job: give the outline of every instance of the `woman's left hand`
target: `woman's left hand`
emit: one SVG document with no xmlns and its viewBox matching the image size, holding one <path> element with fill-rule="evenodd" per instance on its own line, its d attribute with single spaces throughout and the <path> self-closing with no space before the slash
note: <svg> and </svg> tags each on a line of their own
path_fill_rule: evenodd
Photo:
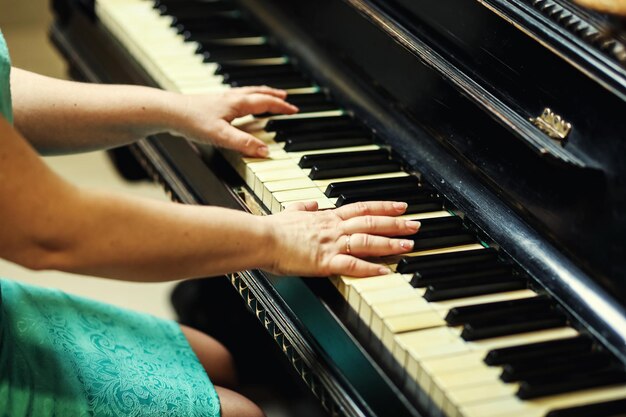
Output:
<svg viewBox="0 0 626 417">
<path fill-rule="evenodd" d="M 235 150 L 247 156 L 266 157 L 269 150 L 263 141 L 231 125 L 234 119 L 251 114 L 273 113 L 280 114 L 292 114 L 297 112 L 298 108 L 284 101 L 287 95 L 286 91 L 271 88 L 266 86 L 236 88 L 222 93 L 180 96 L 184 102 L 182 117 L 177 123 L 173 131 L 199 143 L 211 143 L 217 146 Z"/>
</svg>

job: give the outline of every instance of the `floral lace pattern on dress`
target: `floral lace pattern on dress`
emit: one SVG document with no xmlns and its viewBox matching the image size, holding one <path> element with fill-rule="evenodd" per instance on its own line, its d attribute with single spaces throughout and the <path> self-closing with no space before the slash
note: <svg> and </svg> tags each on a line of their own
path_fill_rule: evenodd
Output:
<svg viewBox="0 0 626 417">
<path fill-rule="evenodd" d="M 2 335 L 0 351 L 0 403 L 12 404 L 20 414 L 8 413 L 11 417 L 26 416 L 37 417 L 71 415 L 75 416 L 138 417 L 150 416 L 211 417 L 220 415 L 219 399 L 205 372 L 176 323 L 65 294 L 58 291 L 30 287 L 2 280 Z M 12 377 L 5 387 L 6 374 Z M 4 368 L 8 362 L 9 372 Z"/>
</svg>

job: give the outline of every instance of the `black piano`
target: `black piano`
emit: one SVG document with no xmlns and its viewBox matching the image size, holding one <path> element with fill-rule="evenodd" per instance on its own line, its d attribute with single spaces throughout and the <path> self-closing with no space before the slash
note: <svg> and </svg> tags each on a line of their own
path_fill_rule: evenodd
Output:
<svg viewBox="0 0 626 417">
<path fill-rule="evenodd" d="M 131 153 L 174 200 L 189 204 L 212 204 L 264 214 L 277 213 L 293 201 L 316 199 L 323 209 L 369 199 L 403 200 L 409 204 L 407 218 L 421 219 L 423 229 L 414 237 L 415 253 L 378 261 L 393 268 L 394 275 L 367 279 L 277 277 L 258 270 L 240 272 L 228 277 L 242 301 L 330 415 L 383 417 L 626 416 L 626 56 L 618 19 L 581 9 L 568 0 L 94 0 L 53 0 L 55 18 L 50 37 L 66 58 L 74 78 L 96 82 L 142 84 L 191 93 L 217 91 L 236 86 L 267 84 L 290 90 L 289 99 L 303 110 L 296 116 L 257 115 L 236 122 L 269 143 L 272 159 L 254 160 L 164 135 L 146 138 L 130 148 Z"/>
</svg>

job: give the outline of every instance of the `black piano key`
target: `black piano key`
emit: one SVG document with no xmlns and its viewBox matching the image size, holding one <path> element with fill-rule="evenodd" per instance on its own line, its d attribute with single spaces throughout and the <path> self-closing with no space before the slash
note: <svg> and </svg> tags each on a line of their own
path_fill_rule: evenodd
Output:
<svg viewBox="0 0 626 417">
<path fill-rule="evenodd" d="M 327 111 L 338 110 L 337 105 L 331 102 L 307 103 L 303 103 L 299 105 L 292 103 L 288 96 L 287 101 L 299 108 L 300 113 L 306 113 Z"/>
<path fill-rule="evenodd" d="M 161 6 L 165 6 L 175 4 L 182 4 L 189 3 L 194 4 L 203 5 L 207 7 L 225 7 L 228 5 L 233 5 L 234 3 L 230 0 L 154 0 L 153 8 L 158 8 Z"/>
<path fill-rule="evenodd" d="M 421 250 L 427 250 L 443 248 L 443 247 L 456 246 L 468 244 L 477 243 L 477 239 L 476 236 L 470 233 L 462 232 L 460 233 L 446 233 L 439 236 L 425 237 L 415 237 L 413 249 L 414 251 Z M 407 239 L 411 239 L 411 237 L 403 237 Z"/>
<path fill-rule="evenodd" d="M 522 399 L 530 399 L 570 392 L 580 390 L 623 383 L 626 382 L 626 372 L 622 369 L 617 367 L 586 373 L 580 373 L 573 377 L 557 378 L 547 381 L 543 380 L 523 381 L 516 395 Z"/>
<path fill-rule="evenodd" d="M 324 194 L 328 197 L 337 197 L 344 193 L 351 191 L 349 190 L 376 192 L 391 191 L 401 189 L 411 185 L 419 186 L 419 180 L 416 176 L 411 175 L 402 177 L 369 180 L 359 180 L 333 183 L 329 184 Z"/>
<path fill-rule="evenodd" d="M 250 23 L 238 17 L 218 15 L 204 18 L 174 19 L 172 26 L 187 39 L 191 40 L 200 39 L 209 39 L 229 37 L 248 37 L 249 34 L 259 32 L 250 27 Z"/>
<path fill-rule="evenodd" d="M 217 46 L 255 45 L 267 44 L 267 39 L 259 33 L 246 30 L 245 32 L 237 33 L 219 31 L 202 33 L 202 34 L 186 32 L 183 35 L 186 42 L 193 41 L 202 44 L 210 43 Z"/>
<path fill-rule="evenodd" d="M 307 118 L 294 118 L 274 120 L 270 120 L 265 127 L 266 132 L 273 131 L 286 133 L 289 132 L 293 133 L 300 132 L 312 132 L 329 129 L 337 129 L 354 128 L 360 126 L 349 116 L 343 115 L 341 116 L 313 117 Z"/>
<path fill-rule="evenodd" d="M 309 104 L 331 104 L 337 107 L 324 93 L 308 93 L 304 94 L 296 94 L 290 95 L 285 99 L 292 104 L 298 106 Z"/>
<path fill-rule="evenodd" d="M 408 184 L 407 186 L 400 189 L 377 191 L 372 192 L 367 190 L 363 191 L 359 190 L 351 190 L 343 192 L 338 198 L 341 200 L 341 204 L 348 204 L 359 201 L 372 201 L 376 200 L 393 201 L 404 198 L 429 198 L 434 199 L 438 197 L 435 191 L 412 184 Z"/>
<path fill-rule="evenodd" d="M 297 141 L 287 140 L 285 143 L 284 150 L 288 152 L 298 152 L 340 148 L 367 145 L 374 143 L 371 137 L 353 137 L 351 138 L 344 138 L 332 139 L 317 141 Z"/>
<path fill-rule="evenodd" d="M 225 2 L 208 2 L 186 1 L 180 1 L 176 2 L 159 2 L 160 4 L 156 7 L 162 15 L 170 15 L 179 18 L 205 17 L 214 15 L 218 13 L 228 12 L 232 13 L 237 12 L 237 8 L 233 3 Z"/>
<path fill-rule="evenodd" d="M 478 240 L 476 236 L 465 229 L 460 218 L 455 216 L 421 220 L 421 225 L 419 230 L 416 234 L 401 237 L 405 239 L 409 239 L 414 241 L 414 250 L 427 250 L 451 246 L 456 246 L 465 244 L 476 243 Z"/>
<path fill-rule="evenodd" d="M 230 0 L 153 0 L 153 8 L 158 8 L 161 6 L 165 6 L 175 4 L 188 4 L 209 5 L 206 7 L 211 7 L 211 5 L 217 6 L 221 6 L 225 7 L 225 6 L 235 4 Z"/>
<path fill-rule="evenodd" d="M 451 265 L 457 265 L 492 260 L 496 260 L 498 257 L 497 251 L 492 248 L 485 248 L 487 249 L 472 250 L 415 257 L 408 256 L 401 259 L 398 264 L 397 271 L 403 274 L 416 272 L 423 268 L 430 268 Z"/>
<path fill-rule="evenodd" d="M 613 359 L 609 354 L 601 352 L 584 352 L 571 355 L 550 356 L 528 360 L 519 361 L 504 365 L 500 379 L 505 382 L 510 382 L 553 378 L 556 375 L 564 376 L 573 372 L 578 373 L 584 371 L 590 371 L 604 368 L 611 364 Z"/>
<path fill-rule="evenodd" d="M 362 194 L 355 196 L 341 194 L 338 198 L 336 204 L 337 207 L 361 201 L 395 201 L 404 202 L 408 205 L 404 214 L 412 214 L 439 211 L 443 209 L 443 199 L 439 197 L 433 197 L 424 193 L 417 194 L 407 198 L 407 194 L 397 193 L 393 193 L 371 194 L 369 193 L 365 195 Z"/>
<path fill-rule="evenodd" d="M 314 165 L 309 173 L 309 177 L 314 180 L 341 178 L 388 173 L 401 171 L 401 167 L 399 163 L 394 161 L 386 160 L 387 161 L 367 162 L 356 163 L 348 166 L 341 163 L 319 163 Z"/>
<path fill-rule="evenodd" d="M 451 216 L 447 217 L 443 217 L 439 218 L 427 219 L 422 220 L 419 232 L 423 235 L 427 233 L 436 233 L 451 230 L 465 230 L 463 227 L 461 218 L 457 216 Z"/>
<path fill-rule="evenodd" d="M 592 340 L 585 336 L 577 336 L 570 338 L 553 340 L 549 341 L 511 347 L 496 349 L 489 351 L 484 360 L 486 364 L 492 366 L 504 364 L 512 361 L 530 359 L 546 355 L 552 355 L 571 354 L 579 352 L 588 351 L 592 348 L 593 344 Z"/>
<path fill-rule="evenodd" d="M 453 326 L 458 325 L 475 320 L 485 320 L 489 318 L 496 318 L 502 315 L 507 315 L 513 313 L 520 314 L 518 313 L 539 307 L 545 307 L 554 304 L 547 296 L 537 296 L 534 297 L 475 305 L 451 308 L 445 318 L 448 324 Z"/>
<path fill-rule="evenodd" d="M 523 280 L 516 277 L 506 277 L 497 281 L 487 282 L 464 282 L 463 285 L 457 285 L 460 283 L 449 282 L 433 284 L 428 286 L 423 297 L 428 301 L 440 301 L 489 294 L 512 291 L 527 288 L 527 283 Z"/>
<path fill-rule="evenodd" d="M 320 154 L 309 154 L 302 156 L 298 164 L 302 168 L 311 168 L 315 163 L 330 161 L 340 161 L 346 164 L 349 164 L 353 162 L 370 161 L 376 161 L 388 159 L 390 155 L 388 151 L 384 149 L 374 149 L 376 150 L 349 152 L 339 152 Z"/>
<path fill-rule="evenodd" d="M 601 402 L 574 407 L 557 409 L 550 411 L 545 417 L 626 417 L 626 399 L 620 399 L 611 401 Z"/>
<path fill-rule="evenodd" d="M 272 46 L 266 44 L 258 45 L 222 45 L 218 46 L 214 44 L 208 45 L 203 43 L 198 51 L 204 58 L 204 62 L 221 62 L 238 61 L 271 58 L 281 57 L 283 55 Z M 259 82 L 254 83 L 259 85 Z"/>
<path fill-rule="evenodd" d="M 513 317 L 506 317 L 502 320 L 470 322 L 465 324 L 462 331 L 461 336 L 464 340 L 469 341 L 478 340 L 515 334 L 554 328 L 564 326 L 567 320 L 563 315 L 553 310 L 546 309 L 546 311 Z"/>
<path fill-rule="evenodd" d="M 243 24 L 244 22 L 238 19 L 229 19 L 232 21 L 232 25 L 217 25 L 208 29 L 204 29 L 203 31 L 186 29 L 183 25 L 176 26 L 177 32 L 182 35 L 185 41 L 193 41 L 198 43 L 211 41 L 216 42 L 223 42 L 227 40 L 246 38 L 260 37 L 263 35 L 258 30 Z"/>
<path fill-rule="evenodd" d="M 224 63 L 218 65 L 215 73 L 219 75 L 223 75 L 225 80 L 235 79 L 241 77 L 272 75 L 281 75 L 298 74 L 298 72 L 292 64 L 280 64 L 255 66 L 236 64 L 230 64 Z"/>
<path fill-rule="evenodd" d="M 313 102 L 305 102 L 296 106 L 299 108 L 299 114 L 306 113 L 325 111 L 338 110 L 337 106 L 330 102 L 321 102 L 317 103 Z M 264 113 L 259 115 L 255 115 L 255 117 L 268 117 L 274 114 L 271 113 Z M 270 82 L 267 83 L 274 86 L 281 85 L 280 80 L 278 83 Z M 295 88 L 293 87 L 282 87 L 285 88 Z M 278 141 L 274 138 L 275 142 L 280 142 Z M 287 99 L 288 103 L 291 100 Z"/>
<path fill-rule="evenodd" d="M 422 270 L 415 272 L 411 280 L 411 285 L 418 287 L 423 287 L 435 283 L 453 280 L 478 278 L 492 276 L 511 275 L 512 269 L 510 265 L 494 260 L 475 264 L 438 267 L 427 270 Z"/>
<path fill-rule="evenodd" d="M 307 94 L 296 94 L 287 97 L 286 101 L 294 105 L 300 109 L 300 113 L 317 112 L 337 110 L 340 108 L 336 104 L 328 100 L 298 100 L 299 95 L 309 95 Z"/>
<path fill-rule="evenodd" d="M 340 127 L 340 128 L 327 129 L 322 129 L 318 131 L 294 132 L 286 131 L 277 131 L 274 140 L 277 142 L 310 142 L 321 141 L 329 139 L 356 138 L 361 137 L 369 137 L 372 135 L 363 128 L 357 128 L 353 127 L 347 128 Z"/>
<path fill-rule="evenodd" d="M 422 240 L 433 237 L 444 237 L 454 235 L 467 233 L 467 230 L 463 227 L 461 218 L 454 216 L 448 216 L 439 218 L 425 219 L 421 220 L 421 225 L 419 230 L 416 234 L 404 236 L 401 238 L 410 239 L 416 241 Z"/>
<path fill-rule="evenodd" d="M 311 82 L 304 78 L 299 76 L 292 76 L 288 77 L 261 77 L 255 78 L 234 80 L 228 83 L 233 87 L 242 87 L 249 86 L 266 85 L 274 88 L 283 89 L 305 88 L 312 87 Z"/>
<path fill-rule="evenodd" d="M 238 30 L 241 29 L 249 28 L 251 24 L 243 19 L 239 11 L 230 11 L 220 12 L 210 12 L 204 16 L 172 16 L 172 21 L 171 26 L 176 28 L 180 31 L 188 31 L 192 34 L 210 33 L 217 30 L 221 31 L 228 28 L 229 23 Z"/>
</svg>

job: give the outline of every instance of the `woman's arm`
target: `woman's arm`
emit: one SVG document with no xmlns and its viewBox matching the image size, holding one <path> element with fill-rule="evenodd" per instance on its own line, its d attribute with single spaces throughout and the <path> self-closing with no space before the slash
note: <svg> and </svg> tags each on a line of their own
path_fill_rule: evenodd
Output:
<svg viewBox="0 0 626 417">
<path fill-rule="evenodd" d="M 229 122 L 240 116 L 267 112 L 291 114 L 298 109 L 282 100 L 287 96 L 284 91 L 263 87 L 249 87 L 208 95 L 185 95 L 142 86 L 88 84 L 54 79 L 18 69 L 13 67 L 11 77 L 15 127 L 41 154 L 59 154 L 107 148 L 124 145 L 152 134 L 169 131 L 203 143 L 213 143 L 219 146 L 234 149 L 251 156 L 265 156 L 267 149 L 262 141 L 231 126 Z"/>
<path fill-rule="evenodd" d="M 380 267 L 346 254 L 346 236 L 351 235 L 351 254 L 358 256 L 373 256 L 402 253 L 411 249 L 411 241 L 380 237 L 387 235 L 406 235 L 416 233 L 416 223 L 383 216 L 403 214 L 405 205 L 397 207 L 388 202 L 345 206 L 336 210 L 323 212 L 293 211 L 274 216 L 259 217 L 240 212 L 212 207 L 190 206 L 139 199 L 133 197 L 80 189 L 66 182 L 49 170 L 32 148 L 4 119 L 0 118 L 0 257 L 34 269 L 52 269 L 126 280 L 156 281 L 216 275 L 249 268 L 264 268 L 275 272 L 308 275 L 346 274 L 356 276 L 377 275 L 383 272 Z"/>
</svg>

